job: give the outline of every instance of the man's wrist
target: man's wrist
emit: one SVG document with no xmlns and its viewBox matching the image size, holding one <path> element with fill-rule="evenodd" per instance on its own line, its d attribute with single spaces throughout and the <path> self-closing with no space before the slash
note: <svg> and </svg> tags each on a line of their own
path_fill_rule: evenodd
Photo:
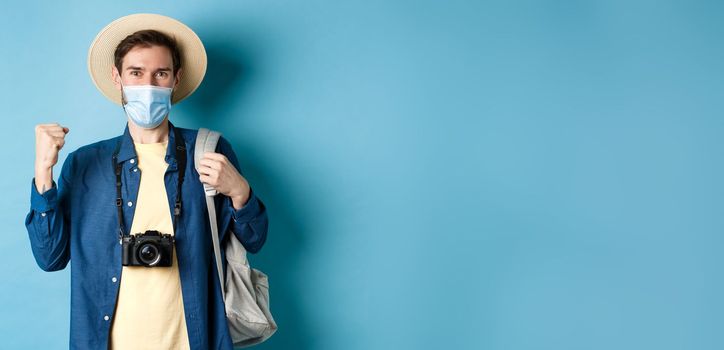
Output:
<svg viewBox="0 0 724 350">
<path fill-rule="evenodd" d="M 237 191 L 229 194 L 230 199 L 231 198 L 233 206 L 236 210 L 241 209 L 248 201 L 251 194 L 251 191 L 246 180 L 242 178 L 242 183 L 240 186 L 236 187 Z"/>
<path fill-rule="evenodd" d="M 38 173 L 51 172 L 53 168 L 52 166 L 51 166 L 36 164 L 34 170 L 35 168 L 35 172 Z"/>
<path fill-rule="evenodd" d="M 248 194 L 245 196 L 235 196 L 231 197 L 232 203 L 234 209 L 238 210 L 244 207 L 248 201 L 250 196 Z"/>
</svg>

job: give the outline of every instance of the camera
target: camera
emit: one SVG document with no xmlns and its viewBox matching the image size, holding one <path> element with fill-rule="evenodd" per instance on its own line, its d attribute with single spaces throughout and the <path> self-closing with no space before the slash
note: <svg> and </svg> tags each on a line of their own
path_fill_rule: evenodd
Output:
<svg viewBox="0 0 724 350">
<path fill-rule="evenodd" d="M 168 234 L 163 234 L 154 230 L 148 230 L 148 231 L 134 235 L 123 236 L 122 241 L 122 266 L 169 267 L 172 265 L 172 259 L 174 239 L 172 235 Z"/>
</svg>

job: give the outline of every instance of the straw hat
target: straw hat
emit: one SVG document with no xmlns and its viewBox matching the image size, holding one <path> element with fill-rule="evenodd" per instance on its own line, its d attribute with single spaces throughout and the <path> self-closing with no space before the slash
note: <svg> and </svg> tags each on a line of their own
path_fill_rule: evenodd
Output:
<svg viewBox="0 0 724 350">
<path fill-rule="evenodd" d="M 121 105 L 121 94 L 114 85 L 111 74 L 114 63 L 114 53 L 118 44 L 129 35 L 137 31 L 150 29 L 159 31 L 176 40 L 180 51 L 183 71 L 183 76 L 174 91 L 172 103 L 176 103 L 191 95 L 202 82 L 207 66 L 207 57 L 203 44 L 197 35 L 186 25 L 170 17 L 154 14 L 133 14 L 115 20 L 100 31 L 90 46 L 88 57 L 88 68 L 92 79 L 97 88 L 109 99 L 116 104 Z"/>
</svg>

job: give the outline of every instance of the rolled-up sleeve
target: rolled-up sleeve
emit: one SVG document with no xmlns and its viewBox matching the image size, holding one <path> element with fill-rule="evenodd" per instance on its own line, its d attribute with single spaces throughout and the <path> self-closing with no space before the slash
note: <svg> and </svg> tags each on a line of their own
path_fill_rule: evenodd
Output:
<svg viewBox="0 0 724 350">
<path fill-rule="evenodd" d="M 35 185 L 35 180 L 34 177 L 31 181 L 31 210 L 40 213 L 45 213 L 57 207 L 57 194 L 58 190 L 55 181 L 52 181 L 52 187 L 41 194 L 38 191 Z"/>
<path fill-rule="evenodd" d="M 31 182 L 30 197 L 30 210 L 25 219 L 25 225 L 28 233 L 32 251 L 37 264 L 43 271 L 55 271 L 64 269 L 70 258 L 69 244 L 70 238 L 70 225 L 68 212 L 69 208 L 68 198 L 70 171 L 72 159 L 70 154 L 64 163 L 61 172 L 59 184 L 52 182 L 52 187 L 41 194 L 36 187 L 34 177 Z"/>
</svg>

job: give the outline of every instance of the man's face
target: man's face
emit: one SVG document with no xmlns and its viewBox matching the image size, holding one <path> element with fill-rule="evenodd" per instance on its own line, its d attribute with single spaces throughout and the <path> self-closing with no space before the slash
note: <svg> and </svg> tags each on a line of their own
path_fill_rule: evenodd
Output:
<svg viewBox="0 0 724 350">
<path fill-rule="evenodd" d="M 127 53 L 123 59 L 121 72 L 120 73 L 114 65 L 112 74 L 114 83 L 119 91 L 122 89 L 120 82 L 125 86 L 136 85 L 151 85 L 163 87 L 176 87 L 180 78 L 180 69 L 175 76 L 172 72 L 173 66 L 173 62 L 170 50 L 168 48 L 161 46 L 144 47 L 136 46 Z"/>
</svg>

